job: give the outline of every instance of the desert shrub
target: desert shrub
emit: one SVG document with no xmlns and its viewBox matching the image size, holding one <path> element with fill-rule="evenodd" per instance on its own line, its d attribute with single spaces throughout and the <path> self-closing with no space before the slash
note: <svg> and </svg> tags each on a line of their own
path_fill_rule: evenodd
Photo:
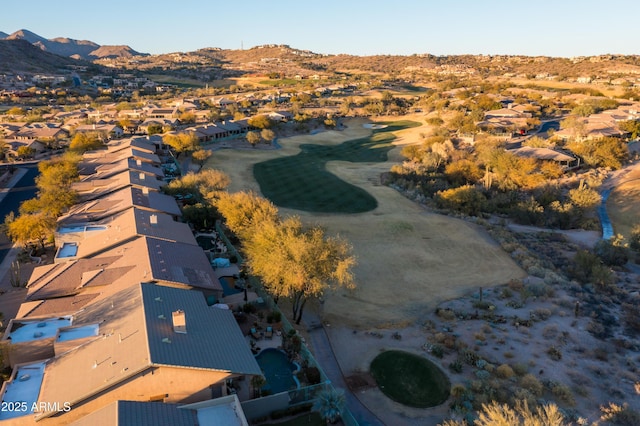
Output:
<svg viewBox="0 0 640 426">
<path fill-rule="evenodd" d="M 601 420 L 608 422 L 608 424 L 619 426 L 635 426 L 640 425 L 640 413 L 630 408 L 626 402 L 621 406 L 610 402 L 608 406 L 601 406 Z"/>
<path fill-rule="evenodd" d="M 501 299 L 507 299 L 512 297 L 513 296 L 513 292 L 508 288 L 502 288 L 498 297 Z"/>
<path fill-rule="evenodd" d="M 304 370 L 305 376 L 306 376 L 309 383 L 309 384 L 313 385 L 317 384 L 321 382 L 321 377 L 319 369 L 317 367 L 311 366 L 312 367 L 308 367 Z"/>
<path fill-rule="evenodd" d="M 255 313 L 257 310 L 256 306 L 252 304 L 248 303 L 247 303 L 243 305 L 242 309 L 244 313 Z"/>
<path fill-rule="evenodd" d="M 609 349 L 601 346 L 593 349 L 593 354 L 596 359 L 602 361 L 608 361 Z"/>
<path fill-rule="evenodd" d="M 543 385 L 534 375 L 530 374 L 525 374 L 520 381 L 520 386 L 525 389 L 526 389 L 534 395 L 538 397 L 542 395 L 544 389 Z"/>
<path fill-rule="evenodd" d="M 606 265 L 613 266 L 621 266 L 627 263 L 628 259 L 628 249 L 623 245 L 621 237 L 615 237 L 608 240 L 601 240 L 597 242 L 594 248 L 595 253 Z"/>
<path fill-rule="evenodd" d="M 553 383 L 551 386 L 551 391 L 554 396 L 559 400 L 565 404 L 571 406 L 575 405 L 575 399 L 571 390 L 568 386 L 558 383 Z"/>
<path fill-rule="evenodd" d="M 442 346 L 438 345 L 433 345 L 431 348 L 431 353 L 436 357 L 441 359 L 444 355 L 444 350 Z"/>
<path fill-rule="evenodd" d="M 524 288 L 524 285 L 522 281 L 520 280 L 512 279 L 507 284 L 509 289 L 519 292 L 520 291 Z"/>
<path fill-rule="evenodd" d="M 436 311 L 436 315 L 440 318 L 444 320 L 451 321 L 455 319 L 455 312 L 452 310 L 448 308 L 442 309 L 437 307 Z"/>
<path fill-rule="evenodd" d="M 589 322 L 586 327 L 586 330 L 595 337 L 602 340 L 612 336 L 611 335 L 611 330 L 600 322 L 594 319 Z"/>
<path fill-rule="evenodd" d="M 475 372 L 475 376 L 479 379 L 481 380 L 485 380 L 489 379 L 490 375 L 490 374 L 488 371 L 484 370 L 478 370 Z"/>
<path fill-rule="evenodd" d="M 441 343 L 448 349 L 452 349 L 456 347 L 456 343 L 457 339 L 456 336 L 452 335 L 453 334 L 448 334 Z"/>
<path fill-rule="evenodd" d="M 554 339 L 558 334 L 559 333 L 558 328 L 556 324 L 550 324 L 546 326 L 545 326 L 542 331 L 542 335 L 545 339 L 549 340 L 550 339 Z"/>
<path fill-rule="evenodd" d="M 640 333 L 640 300 L 636 300 L 631 303 L 623 303 L 622 305 L 623 319 L 626 326 L 629 330 L 636 333 Z"/>
<path fill-rule="evenodd" d="M 496 375 L 501 378 L 504 379 L 508 379 L 514 376 L 514 374 L 515 374 L 513 370 L 510 366 L 506 364 L 503 364 L 496 368 Z"/>
<path fill-rule="evenodd" d="M 523 376 L 528 373 L 528 368 L 526 364 L 522 363 L 517 363 L 513 365 L 513 367 L 514 373 L 519 376 Z"/>
<path fill-rule="evenodd" d="M 548 356 L 553 360 L 558 361 L 562 359 L 562 354 L 560 350 L 554 346 L 551 346 L 547 351 Z"/>
<path fill-rule="evenodd" d="M 527 389 L 519 388 L 517 388 L 513 393 L 513 398 L 516 400 L 522 401 L 526 401 L 528 405 L 533 406 L 537 405 L 536 396 Z"/>
<path fill-rule="evenodd" d="M 469 365 L 475 365 L 476 363 L 480 358 L 480 356 L 475 352 L 471 350 L 467 349 L 465 349 L 459 353 L 459 359 L 463 362 Z"/>
<path fill-rule="evenodd" d="M 526 286 L 527 291 L 533 296 L 540 298 L 543 297 L 551 297 L 554 295 L 554 291 L 552 287 L 543 283 L 532 283 Z M 544 272 L 541 276 L 544 277 Z"/>
<path fill-rule="evenodd" d="M 461 373 L 463 368 L 463 364 L 458 360 L 451 362 L 448 367 L 449 367 L 450 370 L 456 373 Z"/>
<path fill-rule="evenodd" d="M 531 314 L 531 316 L 543 321 L 548 319 L 551 315 L 551 311 L 548 309 L 542 308 L 541 308 L 534 310 Z"/>
<path fill-rule="evenodd" d="M 484 310 L 488 310 L 492 308 L 493 306 L 491 303 L 485 300 L 474 300 L 472 304 L 474 308 Z"/>
<path fill-rule="evenodd" d="M 272 314 L 273 322 L 277 323 L 281 321 L 281 312 L 276 310 L 277 311 L 273 311 Z"/>
<path fill-rule="evenodd" d="M 435 194 L 434 198 L 439 208 L 454 210 L 458 211 L 470 216 L 477 216 L 483 211 L 486 203 L 486 198 L 480 189 L 470 185 L 466 185 L 457 188 L 440 191 Z"/>
</svg>

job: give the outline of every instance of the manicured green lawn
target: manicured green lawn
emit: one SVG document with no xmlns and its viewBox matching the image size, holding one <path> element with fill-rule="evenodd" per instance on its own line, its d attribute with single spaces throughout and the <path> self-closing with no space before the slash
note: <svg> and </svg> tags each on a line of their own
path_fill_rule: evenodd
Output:
<svg viewBox="0 0 640 426">
<path fill-rule="evenodd" d="M 433 407 L 441 404 L 446 401 L 450 393 L 450 382 L 447 376 L 432 362 L 422 357 L 406 352 L 393 350 L 381 353 L 371 363 L 371 373 L 382 392 L 390 398 L 395 401 L 408 406 L 422 408 Z"/>
<path fill-rule="evenodd" d="M 372 210 L 377 207 L 377 201 L 366 191 L 342 180 L 325 169 L 327 161 L 372 162 L 386 162 L 388 152 L 392 147 L 391 143 L 395 138 L 392 132 L 421 124 L 407 120 L 379 124 L 388 124 L 387 128 L 374 131 L 371 137 L 347 141 L 337 146 L 326 146 L 314 144 L 301 145 L 301 152 L 297 155 L 267 161 L 255 164 L 253 170 L 254 175 L 261 188 L 262 194 L 278 206 L 312 212 L 335 213 L 358 213 Z"/>
</svg>

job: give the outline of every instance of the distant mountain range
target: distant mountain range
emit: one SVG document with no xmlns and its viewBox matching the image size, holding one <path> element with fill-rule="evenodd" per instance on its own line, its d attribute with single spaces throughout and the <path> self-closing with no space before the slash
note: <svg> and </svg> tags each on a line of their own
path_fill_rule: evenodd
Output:
<svg viewBox="0 0 640 426">
<path fill-rule="evenodd" d="M 91 62 L 64 57 L 44 51 L 25 40 L 16 39 L 10 40 L 4 39 L 0 39 L 0 73 L 18 73 L 22 72 L 33 73 L 69 73 L 69 66 L 92 66 Z"/>
<path fill-rule="evenodd" d="M 8 35 L 4 32 L 0 32 L 0 39 L 9 40 L 24 40 L 30 43 L 46 52 L 55 54 L 60 56 L 91 61 L 98 59 L 111 58 L 117 58 L 137 56 L 146 56 L 147 54 L 141 53 L 134 50 L 128 46 L 114 46 L 106 45 L 102 46 L 91 41 L 85 40 L 77 40 L 61 37 L 51 39 L 47 39 L 27 30 L 23 29 Z"/>
</svg>

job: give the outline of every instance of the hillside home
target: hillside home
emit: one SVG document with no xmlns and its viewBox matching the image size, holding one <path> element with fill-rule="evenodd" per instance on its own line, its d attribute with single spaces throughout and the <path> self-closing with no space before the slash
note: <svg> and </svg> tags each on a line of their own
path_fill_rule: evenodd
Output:
<svg viewBox="0 0 640 426">
<path fill-rule="evenodd" d="M 580 166 L 580 159 L 567 153 L 561 152 L 548 148 L 536 148 L 523 146 L 523 147 L 507 151 L 519 156 L 526 158 L 532 158 L 541 161 L 550 161 L 555 163 L 566 169 L 572 169 Z"/>
</svg>

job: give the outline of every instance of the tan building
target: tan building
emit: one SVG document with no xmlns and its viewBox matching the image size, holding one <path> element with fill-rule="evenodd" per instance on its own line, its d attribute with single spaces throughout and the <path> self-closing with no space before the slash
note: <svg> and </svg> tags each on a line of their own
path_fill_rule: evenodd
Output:
<svg viewBox="0 0 640 426">
<path fill-rule="evenodd" d="M 74 318 L 74 325 L 98 326 L 96 335 L 85 337 L 79 346 L 67 345 L 65 351 L 44 362 L 43 366 L 35 365 L 31 368 L 42 370 L 41 378 L 24 376 L 27 366 L 19 366 L 14 370 L 22 374 L 5 383 L 2 389 L 3 401 L 11 401 L 11 395 L 18 395 L 26 401 L 35 401 L 37 410 L 20 418 L 22 424 L 65 424 L 79 419 L 120 400 L 141 401 L 159 401 L 171 403 L 195 403 L 226 394 L 226 379 L 237 378 L 248 386 L 252 376 L 262 373 L 242 333 L 230 311 L 209 307 L 202 293 L 150 284 L 138 284 L 130 287 L 78 313 Z"/>
</svg>

